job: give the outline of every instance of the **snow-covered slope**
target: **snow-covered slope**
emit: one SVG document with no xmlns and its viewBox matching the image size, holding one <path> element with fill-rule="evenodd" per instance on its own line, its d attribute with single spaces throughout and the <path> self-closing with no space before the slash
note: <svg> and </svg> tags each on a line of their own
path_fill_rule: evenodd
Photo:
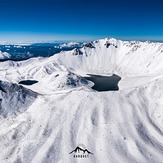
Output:
<svg viewBox="0 0 163 163">
<path fill-rule="evenodd" d="M 37 97 L 37 93 L 32 92 L 32 91 L 25 88 L 16 84 L 6 82 L 2 81 L 0 81 L 0 119 L 2 118 L 6 118 L 8 116 L 14 116 L 15 114 L 24 112 L 36 98 Z"/>
<path fill-rule="evenodd" d="M 77 71 L 77 70 L 81 71 L 85 71 L 87 73 L 108 73 L 112 74 L 113 73 L 132 75 L 145 75 L 155 73 L 160 73 L 160 69 L 163 69 L 162 65 L 163 55 L 163 44 L 161 43 L 144 42 L 132 41 L 129 42 L 125 41 L 117 40 L 113 38 L 105 38 L 107 39 L 103 39 L 86 44 L 80 49 L 74 49 L 73 51 L 65 52 L 60 53 L 62 54 L 56 55 L 67 67 L 70 67 Z"/>
<path fill-rule="evenodd" d="M 59 54 L 54 56 L 55 59 L 62 64 L 69 70 L 81 75 L 92 74 L 100 74 L 110 75 L 115 74 L 119 75 L 122 79 L 119 84 L 119 88 L 122 90 L 135 87 L 146 84 L 158 78 L 162 77 L 163 65 L 162 67 L 163 59 L 163 43 L 146 42 L 132 41 L 125 41 L 117 40 L 113 38 L 107 38 L 95 41 L 86 44 L 80 49 L 75 49 L 71 51 L 67 52 L 62 52 Z"/>
<path fill-rule="evenodd" d="M 68 52 L 63 52 L 48 58 L 35 58 L 19 62 L 8 61 L 0 63 L 0 80 L 4 80 L 0 84 L 0 111 L 1 115 L 0 124 L 0 162 L 5 163 L 15 162 L 30 163 L 88 163 L 92 162 L 103 163 L 163 163 L 163 113 L 162 109 L 163 105 L 163 74 L 163 43 L 138 42 L 132 41 L 130 42 L 117 40 L 112 38 L 107 38 L 85 44 L 82 48 L 73 50 Z M 91 74 L 110 75 L 115 74 L 119 75 L 122 79 L 119 83 L 120 90 L 115 92 L 98 92 L 91 89 L 93 83 L 83 78 L 87 74 Z M 78 147 L 85 148 L 93 154 L 88 154 L 89 157 L 83 158 L 74 158 L 74 154 L 68 154 Z M 34 80 L 39 81 L 35 84 L 31 85 L 20 85 L 19 82 L 25 80 Z"/>
</svg>

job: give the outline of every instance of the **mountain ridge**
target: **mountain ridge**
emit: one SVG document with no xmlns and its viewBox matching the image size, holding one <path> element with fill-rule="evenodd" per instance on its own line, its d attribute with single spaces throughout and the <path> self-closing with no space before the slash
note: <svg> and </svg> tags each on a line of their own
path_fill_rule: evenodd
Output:
<svg viewBox="0 0 163 163">
<path fill-rule="evenodd" d="M 1 149 L 0 158 L 1 162 L 23 162 L 39 163 L 43 162 L 54 163 L 54 162 L 79 163 L 84 159 L 84 163 L 97 162 L 104 162 L 111 163 L 115 162 L 126 163 L 151 163 L 162 162 L 163 158 L 162 152 L 163 146 L 163 110 L 162 112 L 163 100 L 163 50 L 163 44 L 157 43 L 124 42 L 119 40 L 111 39 L 104 39 L 90 43 L 78 50 L 62 52 L 47 58 L 32 58 L 28 60 L 19 62 L 9 61 L 1 62 L 0 67 L 0 97 L 0 151 Z M 111 76 L 116 73 L 121 79 L 118 83 L 119 91 L 114 91 L 99 92 L 91 89 L 93 83 L 84 78 L 89 75 Z M 92 157 L 78 159 L 69 154 L 69 149 L 73 149 L 77 144 L 81 144 L 94 150 Z M 20 85 L 21 81 L 39 81 L 31 85 Z M 72 152 L 79 151 L 89 153 L 90 151 L 77 146 Z"/>
</svg>

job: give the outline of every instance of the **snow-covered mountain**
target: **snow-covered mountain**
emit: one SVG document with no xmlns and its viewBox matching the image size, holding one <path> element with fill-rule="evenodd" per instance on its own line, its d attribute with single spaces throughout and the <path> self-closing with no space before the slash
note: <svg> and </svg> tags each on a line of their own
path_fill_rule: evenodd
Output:
<svg viewBox="0 0 163 163">
<path fill-rule="evenodd" d="M 71 50 L 74 48 L 78 48 L 82 47 L 82 43 L 72 42 L 44 42 L 40 43 L 23 43 L 5 44 L 0 44 L 0 61 L 12 60 L 17 61 L 28 60 L 26 59 L 37 57 L 48 57 L 60 52 L 63 50 L 66 51 Z"/>
<path fill-rule="evenodd" d="M 103 39 L 84 44 L 83 47 L 69 51 L 62 52 L 48 58 L 34 58 L 24 61 L 17 62 L 11 61 L 0 62 L 0 111 L 1 115 L 0 120 L 0 147 L 1 151 L 0 158 L 1 162 L 7 163 L 14 162 L 52 163 L 57 162 L 63 163 L 82 162 L 88 163 L 92 162 L 107 163 L 111 163 L 115 162 L 122 163 L 129 163 L 133 162 L 146 163 L 161 163 L 163 159 L 163 126 L 163 113 L 162 109 L 163 105 L 163 73 L 163 43 L 128 41 L 123 41 L 112 38 Z M 88 74 L 92 74 L 110 76 L 115 74 L 121 77 L 118 85 L 120 91 L 112 91 L 100 92 L 92 90 L 93 83 L 83 78 Z M 92 154 L 84 158 L 75 158 L 73 154 L 69 154 L 77 147 L 81 149 L 91 151 Z M 22 81 L 31 81 L 34 80 L 38 82 L 31 85 L 24 85 L 18 84 Z"/>
<path fill-rule="evenodd" d="M 0 50 L 0 60 L 2 60 L 10 58 L 10 54 L 6 52 L 1 52 Z"/>
<path fill-rule="evenodd" d="M 139 42 L 133 41 L 130 42 L 117 40 L 112 38 L 108 38 L 96 41 L 86 44 L 80 49 L 74 49 L 73 51 L 65 52 L 60 53 L 62 54 L 57 55 L 60 60 L 68 67 L 70 67 L 74 69 L 75 70 L 83 71 L 92 73 L 96 73 L 99 72 L 99 74 L 104 73 L 111 73 L 109 74 L 115 73 L 124 74 L 131 75 L 129 74 L 135 75 L 139 75 L 155 73 L 158 73 L 162 67 L 162 63 L 163 45 L 162 43 Z M 157 63 L 157 68 L 156 65 L 156 61 Z"/>
<path fill-rule="evenodd" d="M 82 47 L 82 43 L 76 42 L 70 42 L 66 43 L 59 45 L 60 48 L 73 48 Z"/>
<path fill-rule="evenodd" d="M 25 88 L 19 85 L 6 82 L 0 81 L 0 118 L 6 118 L 8 116 L 13 116 L 17 114 L 18 113 L 24 112 L 29 106 L 32 102 L 33 103 L 37 96 L 37 93 L 32 92 L 32 91 Z"/>
</svg>

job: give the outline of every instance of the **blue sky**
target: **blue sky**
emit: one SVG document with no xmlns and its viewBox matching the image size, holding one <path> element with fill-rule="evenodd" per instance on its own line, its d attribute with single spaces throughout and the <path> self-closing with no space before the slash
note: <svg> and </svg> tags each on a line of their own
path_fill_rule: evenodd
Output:
<svg viewBox="0 0 163 163">
<path fill-rule="evenodd" d="M 129 0 L 61 0 L 0 0 L 0 41 L 29 41 L 64 40 L 92 40 L 109 36 L 115 37 L 121 39 L 130 40 L 134 39 L 139 40 L 163 40 L 163 1 L 159 0 L 135 0 L 137 1 Z"/>
</svg>

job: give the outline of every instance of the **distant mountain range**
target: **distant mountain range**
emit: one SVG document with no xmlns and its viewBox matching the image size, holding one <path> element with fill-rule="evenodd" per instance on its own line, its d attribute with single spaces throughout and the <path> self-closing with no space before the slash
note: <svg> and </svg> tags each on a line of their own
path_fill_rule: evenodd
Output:
<svg viewBox="0 0 163 163">
<path fill-rule="evenodd" d="M 45 43 L 39 43 L 17 44 L 1 44 L 0 47 L 0 61 L 12 60 L 19 61 L 28 59 L 34 57 L 48 57 L 60 52 L 64 50 L 65 51 L 71 50 L 74 48 L 78 48 L 82 47 L 82 43 L 74 42 L 68 42 L 70 43 L 64 42 L 47 42 L 49 43 L 43 42 Z"/>
</svg>

